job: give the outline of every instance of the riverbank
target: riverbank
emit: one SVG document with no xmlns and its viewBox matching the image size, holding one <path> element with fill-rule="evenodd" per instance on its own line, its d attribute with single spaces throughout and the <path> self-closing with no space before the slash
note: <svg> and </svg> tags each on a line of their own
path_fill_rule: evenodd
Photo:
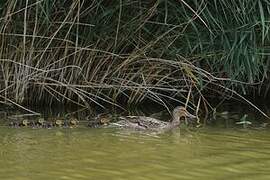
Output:
<svg viewBox="0 0 270 180">
<path fill-rule="evenodd" d="M 267 2 L 253 2 L 239 1 L 240 5 L 230 2 L 220 2 L 204 1 L 200 3 L 196 1 L 185 2 L 165 1 L 156 1 L 146 2 L 142 1 L 98 2 L 93 3 L 76 1 L 72 3 L 59 1 L 19 2 L 13 0 L 2 3 L 0 23 L 1 30 L 0 53 L 0 100 L 2 104 L 9 104 L 22 109 L 30 105 L 36 105 L 49 107 L 55 104 L 72 104 L 89 109 L 94 106 L 104 107 L 110 105 L 125 109 L 130 106 L 137 105 L 148 100 L 169 109 L 172 104 L 187 105 L 193 109 L 213 110 L 208 100 L 209 96 L 217 98 L 221 101 L 225 98 L 234 98 L 252 104 L 247 97 L 267 97 L 269 90 L 268 36 L 268 22 L 265 16 L 268 12 Z"/>
</svg>

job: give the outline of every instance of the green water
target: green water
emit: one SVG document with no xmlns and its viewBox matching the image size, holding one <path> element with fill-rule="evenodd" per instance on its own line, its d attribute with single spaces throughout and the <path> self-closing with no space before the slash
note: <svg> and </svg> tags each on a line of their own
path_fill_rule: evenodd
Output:
<svg viewBox="0 0 270 180">
<path fill-rule="evenodd" d="M 270 179 L 270 134 L 268 130 L 249 130 L 239 129 L 203 128 L 195 131 L 177 130 L 162 135 L 133 133 L 112 129 L 91 129 L 87 128 L 65 129 L 33 129 L 27 128 L 13 129 L 6 127 L 0 127 L 0 179 L 7 180 L 27 180 L 32 179 L 43 180 L 61 180 L 72 179 L 76 180 L 85 179 L 108 179 L 119 180 L 123 179 L 146 180 L 153 179 L 157 180 L 172 179 L 237 179 Z"/>
</svg>

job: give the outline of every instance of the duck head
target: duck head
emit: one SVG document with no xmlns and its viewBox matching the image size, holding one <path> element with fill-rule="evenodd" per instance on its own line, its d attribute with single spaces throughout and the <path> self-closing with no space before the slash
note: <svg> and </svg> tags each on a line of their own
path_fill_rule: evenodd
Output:
<svg viewBox="0 0 270 180">
<path fill-rule="evenodd" d="M 185 107 L 181 106 L 178 106 L 173 110 L 172 117 L 173 118 L 172 123 L 175 125 L 179 125 L 181 120 L 194 119 L 197 117 L 193 115 L 187 111 Z"/>
</svg>

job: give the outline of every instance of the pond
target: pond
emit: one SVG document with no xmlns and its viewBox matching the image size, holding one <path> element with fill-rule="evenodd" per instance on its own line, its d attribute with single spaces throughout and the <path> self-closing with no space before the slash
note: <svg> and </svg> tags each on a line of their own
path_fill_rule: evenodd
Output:
<svg viewBox="0 0 270 180">
<path fill-rule="evenodd" d="M 270 174 L 269 170 L 270 164 L 270 134 L 268 129 L 256 130 L 237 128 L 203 127 L 191 130 L 185 129 L 176 129 L 171 132 L 163 134 L 150 134 L 126 131 L 114 129 L 98 129 L 82 127 L 70 129 L 53 128 L 49 129 L 11 128 L 4 126 L 0 128 L 0 179 L 11 180 L 24 180 L 33 179 L 46 180 L 51 179 L 64 180 L 71 179 L 78 180 L 83 179 L 87 180 L 92 179 L 115 179 L 119 180 L 123 179 L 146 180 L 153 179 L 157 180 L 170 179 L 223 179 L 237 180 L 242 179 L 270 179 Z"/>
</svg>

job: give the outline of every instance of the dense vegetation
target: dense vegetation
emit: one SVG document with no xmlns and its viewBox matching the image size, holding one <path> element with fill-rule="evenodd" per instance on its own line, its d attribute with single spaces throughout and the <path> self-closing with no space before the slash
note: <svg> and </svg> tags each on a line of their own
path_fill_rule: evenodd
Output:
<svg viewBox="0 0 270 180">
<path fill-rule="evenodd" d="M 205 101 L 207 96 L 221 94 L 225 97 L 248 95 L 266 96 L 269 91 L 268 75 L 269 71 L 269 27 L 270 1 L 266 0 L 251 1 L 251 0 L 230 1 L 202 0 L 184 1 L 180 0 L 132 1 L 128 0 L 112 1 L 107 0 L 93 1 L 76 0 L 72 1 L 64 0 L 42 0 L 38 1 L 28 0 L 21 1 L 11 0 L 1 1 L 0 36 L 0 98 L 2 103 L 20 104 L 25 103 L 34 104 L 58 102 L 62 103 L 69 102 L 88 107 L 92 104 L 102 105 L 106 103 L 121 106 L 123 101 L 128 104 L 135 104 L 148 100 L 164 105 L 174 101 L 185 104 L 187 99 L 194 106 Z"/>
</svg>

